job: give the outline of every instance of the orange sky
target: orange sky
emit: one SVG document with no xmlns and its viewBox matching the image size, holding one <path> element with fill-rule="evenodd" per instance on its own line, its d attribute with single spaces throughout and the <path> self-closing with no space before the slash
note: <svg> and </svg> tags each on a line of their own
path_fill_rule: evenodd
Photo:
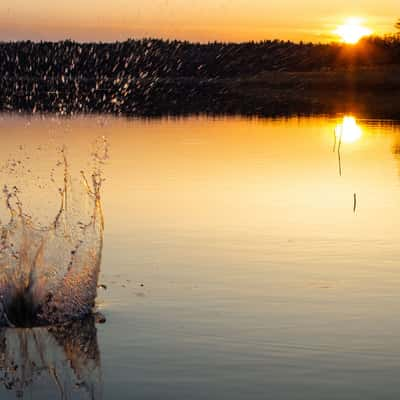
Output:
<svg viewBox="0 0 400 400">
<path fill-rule="evenodd" d="M 332 33 L 346 18 L 355 16 L 363 19 L 365 25 L 378 34 L 394 32 L 393 26 L 400 13 L 399 0 L 368 0 L 358 1 L 338 0 L 331 2 L 322 2 L 318 0 L 295 1 L 291 0 L 153 0 L 72 0 L 61 2 L 50 0 L 1 0 L 0 5 L 0 40 L 30 39 L 35 40 L 56 40 L 68 38 L 84 41 L 110 41 L 138 37 L 156 37 L 186 39 L 193 41 L 229 40 L 234 41 L 259 40 L 278 38 L 298 41 L 305 40 L 326 42 L 336 39 Z"/>
</svg>

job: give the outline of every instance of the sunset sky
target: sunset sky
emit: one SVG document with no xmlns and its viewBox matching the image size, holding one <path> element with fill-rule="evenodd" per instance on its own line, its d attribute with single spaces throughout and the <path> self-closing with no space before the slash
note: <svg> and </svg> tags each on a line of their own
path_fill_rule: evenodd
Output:
<svg viewBox="0 0 400 400">
<path fill-rule="evenodd" d="M 390 33 L 394 32 L 394 23 L 400 15 L 399 0 L 362 0 L 356 1 L 340 0 L 325 2 L 318 0 L 295 1 L 291 0 L 150 0 L 70 0 L 61 2 L 52 0 L 1 0 L 0 5 L 0 40 L 18 40 L 22 39 L 41 40 L 56 40 L 68 38 L 81 41 L 103 41 L 124 40 L 128 38 L 155 37 L 185 39 L 204 42 L 217 40 L 232 41 L 260 40 L 277 38 L 282 39 L 328 42 L 337 39 L 333 33 L 348 17 L 360 17 L 364 25 L 377 34 Z"/>
</svg>

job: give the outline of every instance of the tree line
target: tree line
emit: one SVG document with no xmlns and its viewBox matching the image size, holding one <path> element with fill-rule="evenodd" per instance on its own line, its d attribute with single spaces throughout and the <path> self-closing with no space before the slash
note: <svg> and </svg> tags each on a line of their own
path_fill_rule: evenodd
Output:
<svg viewBox="0 0 400 400">
<path fill-rule="evenodd" d="M 0 43 L 0 110 L 55 112 L 66 114 L 78 112 L 102 112 L 149 115 L 207 112 L 235 113 L 240 112 L 251 113 L 268 108 L 277 110 L 310 108 L 308 104 L 304 105 L 304 86 L 318 83 L 323 88 L 347 85 L 347 78 L 340 77 L 336 72 L 370 68 L 382 71 L 371 81 L 369 74 L 359 87 L 369 88 L 382 81 L 386 81 L 386 87 L 393 89 L 392 79 L 397 79 L 400 63 L 400 35 L 381 37 L 367 37 L 354 46 L 335 43 L 329 44 L 295 43 L 289 41 L 271 40 L 242 43 L 210 43 L 206 44 L 152 39 L 131 40 L 113 43 L 79 43 L 68 40 L 60 42 L 20 42 Z M 301 75 L 290 72 L 323 71 L 315 78 L 311 73 L 310 83 Z M 360 79 L 365 75 L 356 73 Z"/>
<path fill-rule="evenodd" d="M 396 35 L 383 37 L 369 37 L 354 46 L 335 43 L 327 44 L 297 43 L 276 40 L 270 41 L 239 43 L 211 43 L 205 44 L 151 39 L 135 40 L 113 43 L 77 43 L 72 41 L 35 43 L 30 41 L 9 43 L 0 43 L 0 79 L 12 79 L 18 77 L 29 77 L 33 79 L 123 79 L 129 77 L 133 79 L 198 77 L 203 78 L 233 78 L 254 76 L 264 71 L 310 71 L 400 64 L 400 38 Z"/>
</svg>

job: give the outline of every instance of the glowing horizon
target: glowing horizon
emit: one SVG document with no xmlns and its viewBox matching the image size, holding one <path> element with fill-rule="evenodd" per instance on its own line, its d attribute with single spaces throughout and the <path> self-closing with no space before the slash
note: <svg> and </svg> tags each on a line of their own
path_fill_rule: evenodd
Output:
<svg viewBox="0 0 400 400">
<path fill-rule="evenodd" d="M 363 5 L 356 4 L 350 5 L 344 0 L 338 0 L 333 4 L 321 4 L 316 0 L 306 0 L 300 3 L 289 0 L 273 0 L 267 4 L 261 0 L 208 0 L 189 2 L 182 0 L 154 0 L 150 2 L 143 2 L 136 0 L 115 0 L 111 3 L 105 0 L 89 0 L 82 2 L 75 0 L 57 4 L 48 0 L 3 0 L 0 5 L 0 40 L 55 40 L 70 39 L 80 41 L 112 41 L 148 37 L 206 42 L 211 41 L 241 41 L 275 39 L 298 41 L 324 42 L 339 41 L 336 31 L 352 14 L 362 18 L 364 26 L 378 35 L 395 32 L 394 25 L 400 14 L 396 0 L 384 0 L 378 4 L 370 0 L 365 0 Z"/>
</svg>

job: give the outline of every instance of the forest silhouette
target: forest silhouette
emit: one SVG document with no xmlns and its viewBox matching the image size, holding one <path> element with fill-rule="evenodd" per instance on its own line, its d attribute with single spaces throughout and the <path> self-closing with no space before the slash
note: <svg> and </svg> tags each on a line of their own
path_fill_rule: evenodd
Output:
<svg viewBox="0 0 400 400">
<path fill-rule="evenodd" d="M 336 92 L 341 91 L 345 93 L 344 97 L 353 99 L 359 95 L 364 99 L 370 97 L 371 91 L 389 94 L 400 87 L 400 35 L 390 35 L 383 37 L 366 37 L 354 46 L 340 43 L 320 44 L 274 40 L 242 43 L 221 43 L 217 42 L 205 44 L 153 39 L 131 40 L 113 43 L 79 43 L 68 40 L 61 42 L 20 42 L 0 43 L 0 110 L 56 112 L 63 114 L 96 112 L 119 113 L 129 115 L 150 115 L 201 113 L 279 114 L 329 112 Z M 397 115 L 398 111 L 392 105 L 388 113 Z"/>
</svg>

